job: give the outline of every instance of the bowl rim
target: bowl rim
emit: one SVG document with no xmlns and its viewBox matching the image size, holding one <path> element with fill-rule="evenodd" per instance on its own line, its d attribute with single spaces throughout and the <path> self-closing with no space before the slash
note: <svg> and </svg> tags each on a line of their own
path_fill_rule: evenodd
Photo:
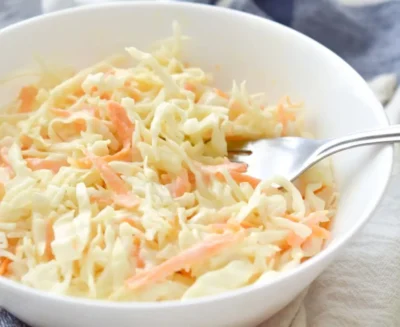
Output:
<svg viewBox="0 0 400 327">
<path fill-rule="evenodd" d="M 387 188 L 392 171 L 394 156 L 394 145 L 387 145 L 381 149 L 380 154 L 386 156 L 388 160 L 382 168 L 383 186 L 378 191 L 375 201 L 368 205 L 358 222 L 337 241 L 330 245 L 318 254 L 292 270 L 282 273 L 272 280 L 262 283 L 256 283 L 234 290 L 224 292 L 220 294 L 185 300 L 174 300 L 159 302 L 117 302 L 108 300 L 90 299 L 52 293 L 30 287 L 0 276 L 0 286 L 12 289 L 16 292 L 27 293 L 32 296 L 46 300 L 52 300 L 64 302 L 64 304 L 90 306 L 99 308 L 116 309 L 157 309 L 186 308 L 190 306 L 226 300 L 230 298 L 242 296 L 272 285 L 282 283 L 300 273 L 317 266 L 319 262 L 333 257 L 368 221 L 376 210 Z M 80 6 L 41 15 L 25 20 L 4 28 L 0 32 L 0 38 L 6 34 L 39 22 L 43 20 L 72 15 L 83 12 L 100 11 L 113 8 L 136 7 L 153 7 L 186 8 L 190 10 L 197 10 L 218 12 L 222 15 L 230 15 L 232 19 L 241 19 L 257 21 L 268 28 L 277 29 L 286 34 L 301 40 L 335 62 L 349 72 L 356 83 L 362 84 L 366 91 L 373 95 L 365 81 L 350 65 L 332 51 L 313 39 L 291 28 L 271 20 L 255 15 L 224 7 L 212 6 L 207 4 L 162 0 L 149 2 L 144 0 L 130 2 L 119 1 L 115 2 Z M 380 102 L 373 96 L 370 101 L 376 101 L 370 106 L 375 115 L 377 122 L 383 127 L 389 126 L 389 121 Z M 7 303 L 1 303 L 4 307 Z"/>
</svg>

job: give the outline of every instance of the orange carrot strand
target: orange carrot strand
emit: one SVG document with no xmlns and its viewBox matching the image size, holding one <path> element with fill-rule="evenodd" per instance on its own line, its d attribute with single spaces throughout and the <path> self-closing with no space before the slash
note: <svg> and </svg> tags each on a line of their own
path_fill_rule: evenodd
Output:
<svg viewBox="0 0 400 327">
<path fill-rule="evenodd" d="M 0 276 L 5 276 L 3 275 L 7 274 L 9 263 L 10 265 L 11 261 L 9 258 L 4 258 L 1 263 L 0 266 Z"/>
<path fill-rule="evenodd" d="M 245 231 L 234 234 L 230 234 L 216 235 L 213 239 L 207 240 L 184 251 L 178 255 L 167 260 L 155 267 L 134 276 L 126 281 L 127 285 L 130 289 L 135 289 L 162 281 L 169 276 L 191 265 L 202 262 L 208 259 L 224 249 L 241 241 L 245 235 Z"/>
<path fill-rule="evenodd" d="M 27 166 L 31 169 L 35 171 L 36 170 L 44 169 L 46 170 L 50 170 L 55 173 L 56 173 L 62 168 L 60 167 L 68 166 L 68 162 L 65 160 L 54 160 L 35 158 L 26 158 L 25 161 L 27 162 Z"/>
<path fill-rule="evenodd" d="M 31 112 L 38 90 L 36 87 L 31 85 L 32 86 L 26 86 L 22 88 L 20 92 L 18 97 L 21 102 L 18 112 L 20 113 L 24 113 Z"/>
</svg>

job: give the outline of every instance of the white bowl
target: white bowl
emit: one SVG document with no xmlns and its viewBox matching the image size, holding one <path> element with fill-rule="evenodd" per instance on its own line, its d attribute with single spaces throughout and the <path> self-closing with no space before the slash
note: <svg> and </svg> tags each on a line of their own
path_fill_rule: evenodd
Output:
<svg viewBox="0 0 400 327">
<path fill-rule="evenodd" d="M 287 94 L 298 100 L 305 100 L 309 125 L 318 137 L 333 137 L 361 130 L 388 125 L 383 109 L 361 77 L 340 58 L 313 40 L 290 29 L 270 21 L 240 12 L 208 6 L 174 2 L 135 2 L 84 7 L 35 18 L 0 31 L 0 77 L 32 63 L 32 54 L 82 68 L 130 45 L 146 49 L 154 41 L 171 35 L 171 22 L 176 19 L 182 24 L 184 33 L 192 37 L 185 50 L 187 59 L 215 74 L 217 83 L 221 88 L 230 87 L 232 79 L 247 80 L 251 91 L 266 91 L 272 101 Z M 393 149 L 388 146 L 377 148 L 371 147 L 344 152 L 334 157 L 334 165 L 341 196 L 338 213 L 333 228 L 333 240 L 323 252 L 295 269 L 264 285 L 254 285 L 232 292 L 210 297 L 182 302 L 148 303 L 115 303 L 63 297 L 31 289 L 0 277 L 0 305 L 32 326 L 43 327 L 129 327 L 134 326 L 245 327 L 254 326 L 271 316 L 290 302 L 321 273 L 371 216 L 385 189 L 391 172 Z M 0 99 L 16 94 L 15 85 L 0 90 Z"/>
</svg>

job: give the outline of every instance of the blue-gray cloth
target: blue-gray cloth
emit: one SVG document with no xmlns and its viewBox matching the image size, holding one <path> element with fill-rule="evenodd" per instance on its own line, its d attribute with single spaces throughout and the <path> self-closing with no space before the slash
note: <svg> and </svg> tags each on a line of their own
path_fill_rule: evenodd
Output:
<svg viewBox="0 0 400 327">
<path fill-rule="evenodd" d="M 399 77 L 400 71 L 400 1 L 393 0 L 371 5 L 352 7 L 344 5 L 338 0 L 233 0 L 230 7 L 268 18 L 289 26 L 309 36 L 323 44 L 338 54 L 357 70 L 364 78 L 368 79 L 383 73 L 396 73 Z M 15 22 L 40 14 L 40 0 L 0 0 L 0 28 Z M 21 327 L 27 326 L 3 310 L 0 314 L 0 327 Z M 218 5 L 218 0 L 197 0 L 196 2 Z M 21 303 L 22 306 L 27 304 Z"/>
</svg>

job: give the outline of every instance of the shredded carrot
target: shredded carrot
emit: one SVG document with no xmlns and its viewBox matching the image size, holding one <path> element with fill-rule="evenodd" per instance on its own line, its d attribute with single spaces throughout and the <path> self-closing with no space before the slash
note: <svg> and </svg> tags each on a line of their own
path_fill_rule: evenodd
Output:
<svg viewBox="0 0 400 327">
<path fill-rule="evenodd" d="M 118 206 L 125 208 L 130 209 L 136 208 L 139 204 L 139 202 L 137 198 L 134 194 L 130 193 L 128 194 L 113 194 L 112 199 L 113 203 L 114 203 Z"/>
<path fill-rule="evenodd" d="M 47 128 L 43 127 L 42 127 L 40 131 L 40 136 L 44 139 L 49 139 L 48 131 Z"/>
<path fill-rule="evenodd" d="M 74 121 L 74 128 L 79 132 L 85 131 L 86 129 L 86 124 L 85 120 L 79 119 L 78 119 Z"/>
<path fill-rule="evenodd" d="M 129 96 L 130 97 L 136 101 L 140 101 L 142 97 L 141 96 L 141 95 L 136 89 L 130 88 L 127 92 Z"/>
<path fill-rule="evenodd" d="M 214 88 L 215 93 L 219 96 L 226 99 L 229 99 L 229 97 L 226 93 L 221 90 L 216 88 L 215 90 Z"/>
<path fill-rule="evenodd" d="M 290 220 L 294 222 L 299 222 L 299 218 L 296 217 L 289 214 L 285 214 L 284 216 L 285 218 Z"/>
<path fill-rule="evenodd" d="M 108 186 L 111 189 L 116 193 L 119 194 L 127 194 L 130 192 L 129 191 L 125 183 L 109 166 L 102 158 L 94 156 L 93 154 L 87 153 L 88 157 L 100 172 L 101 175 Z"/>
<path fill-rule="evenodd" d="M 326 188 L 327 190 L 327 186 L 326 185 L 322 185 L 322 186 L 313 192 L 316 194 L 323 192 Z"/>
<path fill-rule="evenodd" d="M 181 174 L 174 180 L 169 184 L 167 186 L 171 193 L 174 198 L 180 197 L 181 196 L 185 193 L 190 191 L 191 187 L 191 185 L 189 181 L 188 173 L 186 169 L 183 169 Z"/>
<path fill-rule="evenodd" d="M 21 149 L 25 150 L 31 147 L 33 143 L 33 139 L 30 137 L 24 134 L 23 133 L 20 137 Z"/>
<path fill-rule="evenodd" d="M 20 113 L 24 113 L 31 112 L 38 90 L 35 86 L 29 85 L 31 86 L 26 86 L 22 88 L 20 92 L 18 97 L 21 102 L 18 112 Z"/>
<path fill-rule="evenodd" d="M 227 159 L 226 158 L 223 164 L 213 165 L 205 165 L 200 163 L 198 164 L 203 172 L 211 174 L 215 174 L 220 172 L 221 170 L 225 169 L 229 171 L 229 172 L 233 172 L 242 173 L 247 171 L 247 165 L 244 163 L 240 163 L 232 162 Z"/>
<path fill-rule="evenodd" d="M 140 240 L 137 238 L 135 238 L 132 253 L 133 257 L 137 260 L 136 261 L 137 268 L 143 268 L 145 267 L 145 263 L 141 255 L 141 251 Z"/>
<path fill-rule="evenodd" d="M 276 244 L 280 248 L 281 252 L 282 253 L 290 249 L 292 247 L 287 243 L 286 239 L 284 242 Z"/>
<path fill-rule="evenodd" d="M 51 242 L 54 240 L 54 236 L 53 225 L 51 221 L 47 219 L 46 224 L 46 230 L 45 237 L 46 241 L 45 252 L 46 257 L 49 259 L 53 258 L 53 254 L 51 246 Z"/>
<path fill-rule="evenodd" d="M 169 259 L 157 266 L 134 276 L 126 281 L 127 285 L 130 289 L 135 289 L 153 284 L 163 280 L 169 276 L 191 265 L 203 262 L 226 248 L 240 242 L 245 236 L 246 232 L 242 231 L 235 234 L 229 234 L 217 235 L 211 239 L 207 240 L 188 249 L 176 256 Z"/>
<path fill-rule="evenodd" d="M 131 208 L 135 207 L 139 204 L 138 200 L 135 195 L 130 192 L 127 186 L 123 180 L 114 172 L 108 164 L 103 158 L 97 157 L 90 153 L 86 153 L 89 159 L 95 167 L 99 170 L 100 174 L 107 185 L 115 194 L 113 197 L 113 201 L 117 204 L 124 207 Z"/>
<path fill-rule="evenodd" d="M 4 276 L 7 273 L 8 267 L 11 262 L 12 261 L 8 258 L 4 258 L 1 263 L 0 266 L 0 276 Z"/>
<path fill-rule="evenodd" d="M 278 119 L 282 125 L 282 136 L 286 135 L 286 128 L 287 128 L 286 124 L 287 124 L 284 113 L 283 105 L 281 104 L 279 104 L 277 109 Z"/>
<path fill-rule="evenodd" d="M 247 229 L 248 228 L 252 228 L 257 227 L 252 224 L 246 221 L 242 221 L 240 224 L 240 226 Z"/>
<path fill-rule="evenodd" d="M 134 156 L 133 153 L 138 153 L 138 151 L 135 147 L 135 149 L 131 149 L 126 146 L 116 153 L 111 155 L 108 155 L 102 158 L 107 162 L 118 161 L 125 161 L 129 162 L 132 161 Z"/>
<path fill-rule="evenodd" d="M 282 124 L 282 136 L 286 136 L 287 134 L 287 129 L 288 123 L 289 121 L 293 121 L 295 120 L 295 116 L 293 113 L 289 113 L 285 112 L 284 107 L 285 106 L 281 103 L 280 103 L 277 108 L 277 113 L 279 122 Z"/>
<path fill-rule="evenodd" d="M 188 172 L 188 178 L 189 182 L 191 185 L 195 185 L 196 181 L 196 178 L 193 172 L 189 171 Z"/>
<path fill-rule="evenodd" d="M 313 236 L 325 239 L 329 239 L 330 237 L 330 232 L 324 228 L 317 225 L 313 225 L 310 227 L 312 230 Z"/>
<path fill-rule="evenodd" d="M 120 161 L 131 162 L 133 157 L 134 157 L 132 149 L 124 148 L 123 149 L 116 153 L 111 155 L 107 155 L 101 158 L 108 163 L 114 161 Z M 81 158 L 75 161 L 79 168 L 81 168 L 86 169 L 91 167 L 91 161 L 87 158 Z"/>
<path fill-rule="evenodd" d="M 110 100 L 111 98 L 111 94 L 107 92 L 104 92 L 100 95 L 100 99 L 105 100 Z"/>
<path fill-rule="evenodd" d="M 230 173 L 231 177 L 239 184 L 240 183 L 246 182 L 250 184 L 253 188 L 256 188 L 261 181 L 261 180 L 251 176 L 240 173 L 233 171 L 231 172 Z"/>
<path fill-rule="evenodd" d="M 288 236 L 286 240 L 288 245 L 291 247 L 299 247 L 310 239 L 316 237 L 326 239 L 330 239 L 330 232 L 326 229 L 320 226 L 319 227 L 320 220 L 326 216 L 326 211 L 320 211 L 312 213 L 306 217 L 306 221 L 305 225 L 306 225 L 312 230 L 312 234 L 307 238 L 303 238 L 299 236 L 292 231 L 290 231 Z M 294 217 L 289 215 L 285 215 L 285 218 L 289 219 L 295 222 L 300 221 Z"/>
<path fill-rule="evenodd" d="M 221 170 L 226 169 L 234 180 L 238 183 L 247 182 L 254 188 L 262 181 L 258 179 L 244 174 L 243 173 L 247 171 L 247 164 L 243 163 L 230 162 L 227 158 L 223 164 L 215 165 L 204 165 L 200 163 L 197 163 L 200 168 L 206 175 L 215 174 L 216 177 L 222 180 L 224 179 L 224 175 L 221 172 Z"/>
<path fill-rule="evenodd" d="M 132 141 L 132 134 L 134 131 L 134 125 L 131 121 L 127 114 L 126 110 L 119 104 L 115 102 L 109 102 L 108 108 L 110 119 L 115 128 L 118 132 L 117 137 L 119 141 L 122 145 L 122 149 L 118 152 L 112 155 L 104 157 L 105 162 L 116 161 L 128 161 L 132 160 L 133 154 L 139 155 L 138 149 L 133 148 Z"/>
<path fill-rule="evenodd" d="M 172 181 L 172 179 L 170 175 L 168 174 L 161 174 L 160 176 L 160 180 L 163 185 L 170 184 Z"/>
<path fill-rule="evenodd" d="M 69 106 L 71 106 L 76 103 L 77 100 L 76 99 L 74 96 L 69 96 L 65 99 L 65 103 Z"/>
<path fill-rule="evenodd" d="M 296 117 L 294 113 L 285 113 L 287 121 L 295 121 L 296 119 Z"/>
<path fill-rule="evenodd" d="M 68 162 L 65 160 L 54 160 L 35 158 L 26 158 L 27 166 L 31 169 L 35 171 L 36 170 L 44 169 L 46 170 L 50 170 L 55 173 L 59 171 L 61 167 L 68 166 Z"/>
<path fill-rule="evenodd" d="M 127 217 L 120 219 L 120 223 L 124 223 L 123 222 L 127 223 L 131 226 L 137 229 L 142 232 L 144 231 L 143 227 L 139 224 L 135 222 L 136 221 L 131 218 Z M 142 236 L 145 237 L 144 233 Z M 139 240 L 138 238 L 137 241 Z"/>
<path fill-rule="evenodd" d="M 184 89 L 194 93 L 196 92 L 196 86 L 193 84 L 188 82 L 184 84 Z"/>
<path fill-rule="evenodd" d="M 193 280 L 193 275 L 192 277 L 191 271 L 187 271 L 184 269 L 183 269 L 178 272 L 178 273 L 183 276 L 183 277 L 188 278 Z"/>
<path fill-rule="evenodd" d="M 234 120 L 240 115 L 244 112 L 243 107 L 238 101 L 235 101 L 230 105 L 229 110 L 229 120 L 233 121 Z"/>
<path fill-rule="evenodd" d="M 82 88 L 79 88 L 79 89 L 75 91 L 73 95 L 77 97 L 82 97 L 85 93 Z"/>
<path fill-rule="evenodd" d="M 15 174 L 13 169 L 9 161 L 8 156 L 8 148 L 4 146 L 5 147 L 0 148 L 0 157 L 1 161 L 6 168 L 7 168 L 8 174 L 10 177 L 14 177 Z"/>
<path fill-rule="evenodd" d="M 56 108 L 51 108 L 52 113 L 57 116 L 60 117 L 68 118 L 69 117 L 73 114 L 72 113 L 64 109 Z"/>
<path fill-rule="evenodd" d="M 301 237 L 292 231 L 290 231 L 288 236 L 286 240 L 289 246 L 292 247 L 298 247 L 302 245 L 305 240 L 305 239 Z"/>
<path fill-rule="evenodd" d="M 5 193 L 5 187 L 4 183 L 0 181 L 0 200 L 2 199 Z"/>
<path fill-rule="evenodd" d="M 331 228 L 332 220 L 328 220 L 330 221 L 321 222 L 320 224 L 320 228 L 321 227 L 329 231 Z"/>
<path fill-rule="evenodd" d="M 118 138 L 120 139 L 121 143 L 125 143 L 130 142 L 134 129 L 134 125 L 131 121 L 127 114 L 126 110 L 119 104 L 115 102 L 110 102 L 108 106 L 108 111 L 112 122 L 116 128 L 118 132 Z"/>
<path fill-rule="evenodd" d="M 5 147 L 0 148 L 0 158 L 5 165 L 8 166 L 10 165 L 8 159 L 8 148 L 4 146 Z"/>
</svg>

